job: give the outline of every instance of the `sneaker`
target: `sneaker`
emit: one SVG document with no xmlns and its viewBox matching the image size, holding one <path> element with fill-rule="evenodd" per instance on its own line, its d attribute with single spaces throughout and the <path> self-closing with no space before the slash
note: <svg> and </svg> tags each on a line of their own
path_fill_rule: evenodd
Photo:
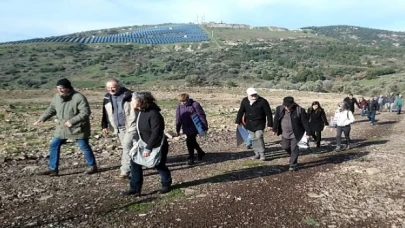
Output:
<svg viewBox="0 0 405 228">
<path fill-rule="evenodd" d="M 247 145 L 247 147 L 245 148 L 249 149 L 253 149 L 252 145 Z"/>
<path fill-rule="evenodd" d="M 264 154 L 260 154 L 259 157 L 261 158 L 258 158 L 262 161 L 265 161 L 266 159 L 265 155 Z"/>
<path fill-rule="evenodd" d="M 293 172 L 294 171 L 298 171 L 298 166 L 296 165 L 292 165 L 288 168 L 290 169 L 288 170 Z"/>
<path fill-rule="evenodd" d="M 139 197 L 141 196 L 141 190 L 129 189 L 129 190 L 121 192 L 120 194 L 123 196 L 126 196 L 135 195 Z"/>
<path fill-rule="evenodd" d="M 194 163 L 194 159 L 188 159 L 187 165 L 193 165 Z"/>
<path fill-rule="evenodd" d="M 58 176 L 58 170 L 54 170 L 48 169 L 49 170 L 38 172 L 37 175 L 55 176 Z"/>
<path fill-rule="evenodd" d="M 198 153 L 197 157 L 197 161 L 201 161 L 206 154 L 203 150 L 202 152 Z"/>
<path fill-rule="evenodd" d="M 346 150 L 350 150 L 351 148 L 350 143 L 348 146 L 347 144 Z"/>
<path fill-rule="evenodd" d="M 120 173 L 119 178 L 124 179 L 128 179 L 129 178 L 129 174 L 127 173 Z"/>
<path fill-rule="evenodd" d="M 165 194 L 169 192 L 170 192 L 171 188 L 170 186 L 165 186 L 167 187 L 161 187 L 161 189 L 159 191 L 160 194 Z"/>
<path fill-rule="evenodd" d="M 259 159 L 261 157 L 259 156 L 261 155 L 257 154 L 252 157 L 251 158 L 252 160 Z"/>
<path fill-rule="evenodd" d="M 341 151 L 341 147 L 337 146 L 339 147 L 336 147 L 334 151 L 339 152 L 337 151 Z"/>
<path fill-rule="evenodd" d="M 85 174 L 89 175 L 94 174 L 98 172 L 98 170 L 97 166 L 94 166 L 90 167 L 87 171 L 86 169 Z"/>
<path fill-rule="evenodd" d="M 371 127 L 372 126 L 376 125 L 374 123 L 370 123 Z"/>
</svg>

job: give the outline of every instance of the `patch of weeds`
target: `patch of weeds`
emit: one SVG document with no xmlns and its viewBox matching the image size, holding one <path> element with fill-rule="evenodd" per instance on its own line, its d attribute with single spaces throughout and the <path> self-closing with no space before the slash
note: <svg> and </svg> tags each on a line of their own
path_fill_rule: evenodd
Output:
<svg viewBox="0 0 405 228">
<path fill-rule="evenodd" d="M 261 166 L 263 165 L 263 162 L 253 161 L 247 161 L 243 163 L 242 162 L 242 166 L 246 168 L 251 168 Z"/>
<path fill-rule="evenodd" d="M 303 220 L 303 223 L 310 226 L 320 226 L 320 222 L 315 219 L 311 218 L 307 218 Z"/>
<path fill-rule="evenodd" d="M 381 138 L 375 137 L 376 138 L 371 138 L 366 140 L 366 142 L 378 142 L 382 140 Z"/>
<path fill-rule="evenodd" d="M 156 203 L 152 202 L 145 202 L 143 203 L 135 203 L 127 207 L 127 210 L 133 212 L 144 213 L 150 210 Z"/>
<path fill-rule="evenodd" d="M 171 203 L 177 200 L 181 200 L 186 198 L 186 196 L 181 189 L 172 189 L 170 192 L 155 200 L 146 202 L 135 202 L 135 203 L 128 206 L 127 205 L 127 210 L 132 212 L 141 213 L 145 213 L 152 209 L 153 207 Z"/>
<path fill-rule="evenodd" d="M 1 113 L 0 114 L 0 120 L 4 120 L 5 118 L 5 114 Z"/>
<path fill-rule="evenodd" d="M 162 199 L 165 203 L 171 202 L 176 200 L 185 198 L 186 196 L 182 190 L 180 189 L 172 189 L 169 193 L 165 194 L 163 198 Z"/>
<path fill-rule="evenodd" d="M 372 162 L 372 160 L 370 158 L 362 157 L 356 160 L 359 162 Z"/>
</svg>

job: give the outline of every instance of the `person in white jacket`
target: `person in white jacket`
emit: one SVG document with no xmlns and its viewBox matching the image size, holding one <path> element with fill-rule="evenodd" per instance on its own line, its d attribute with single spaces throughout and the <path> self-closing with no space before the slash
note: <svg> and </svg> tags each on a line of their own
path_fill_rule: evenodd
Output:
<svg viewBox="0 0 405 228">
<path fill-rule="evenodd" d="M 337 145 L 335 149 L 335 151 L 340 151 L 341 149 L 341 138 L 342 132 L 344 133 L 346 141 L 347 146 L 346 149 L 350 149 L 350 137 L 351 125 L 355 120 L 353 114 L 349 109 L 348 104 L 344 102 L 340 102 L 342 103 L 339 103 L 339 109 L 337 109 L 335 113 L 334 120 L 336 121 L 337 129 L 337 138 L 336 136 Z"/>
</svg>

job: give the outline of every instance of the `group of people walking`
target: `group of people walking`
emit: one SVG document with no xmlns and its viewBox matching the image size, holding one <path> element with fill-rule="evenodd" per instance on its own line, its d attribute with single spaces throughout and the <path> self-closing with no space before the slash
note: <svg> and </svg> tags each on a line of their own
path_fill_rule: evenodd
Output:
<svg viewBox="0 0 405 228">
<path fill-rule="evenodd" d="M 171 173 L 166 164 L 169 147 L 165 131 L 165 121 L 153 95 L 149 92 L 133 92 L 122 86 L 118 80 L 112 78 L 106 82 L 106 93 L 103 100 L 101 126 L 103 133 L 117 135 L 122 147 L 120 173 L 119 178 L 130 178 L 130 189 L 121 193 L 125 195 L 140 195 L 143 183 L 142 165 L 136 163 L 131 155 L 131 151 L 135 149 L 145 157 L 155 156 L 153 152 L 157 147 L 159 152 L 156 158 L 158 162 L 154 167 L 158 172 L 161 178 L 161 186 L 160 193 L 164 194 L 170 191 L 172 183 Z M 89 143 L 90 133 L 90 106 L 85 96 L 75 90 L 68 79 L 57 80 L 56 84 L 58 93 L 53 98 L 48 108 L 33 125 L 39 125 L 56 115 L 57 125 L 54 136 L 51 142 L 49 151 L 50 155 L 48 168 L 37 173 L 41 175 L 58 176 L 59 172 L 60 147 L 69 139 L 74 139 L 84 154 L 89 168 L 85 173 L 90 175 L 98 172 L 96 160 L 92 149 Z M 176 111 L 176 136 L 180 136 L 181 128 L 187 137 L 186 142 L 189 157 L 188 165 L 194 164 L 194 153 L 197 152 L 197 160 L 202 160 L 205 154 L 197 142 L 196 137 L 198 132 L 191 118 L 194 114 L 198 116 L 203 131 L 207 131 L 208 127 L 205 112 L 199 103 L 189 98 L 188 94 L 183 93 L 178 96 L 178 103 Z M 139 142 L 140 138 L 145 142 L 146 146 L 135 148 L 135 142 Z"/>
<path fill-rule="evenodd" d="M 134 92 L 122 86 L 118 80 L 112 78 L 105 83 L 107 92 L 103 99 L 101 126 L 103 133 L 117 135 L 122 147 L 121 157 L 120 178 L 130 178 L 130 186 L 128 190 L 121 193 L 125 195 L 140 195 L 143 183 L 142 164 L 135 159 L 135 154 L 142 155 L 137 157 L 155 160 L 153 167 L 157 170 L 161 178 L 161 186 L 160 193 L 164 194 L 171 190 L 172 180 L 171 173 L 166 164 L 169 148 L 165 128 L 165 121 L 153 95 L 149 92 Z M 313 137 L 317 148 L 321 146 L 322 131 L 329 123 L 325 111 L 319 102 L 314 101 L 308 111 L 297 104 L 292 96 L 288 96 L 283 99 L 282 105 L 276 107 L 274 117 L 269 102 L 258 94 L 254 88 L 247 88 L 247 96 L 242 100 L 235 121 L 236 126 L 242 125 L 248 132 L 254 154 L 253 159 L 266 160 L 263 135 L 266 130 L 281 137 L 282 148 L 290 155 L 289 170 L 294 171 L 298 170 L 299 142 L 304 138 Z M 54 96 L 48 108 L 33 125 L 38 125 L 56 116 L 57 127 L 49 148 L 49 165 L 47 169 L 37 174 L 41 175 L 58 176 L 60 151 L 62 145 L 66 143 L 67 139 L 74 139 L 84 154 L 89 167 L 85 173 L 90 175 L 98 172 L 96 159 L 89 143 L 90 133 L 90 106 L 85 96 L 75 90 L 68 79 L 60 79 L 56 84 L 58 93 Z M 181 132 L 186 135 L 186 145 L 188 153 L 187 165 L 193 165 L 195 161 L 195 151 L 197 155 L 197 161 L 201 161 L 206 154 L 197 141 L 197 136 L 208 130 L 208 124 L 205 112 L 198 102 L 190 98 L 188 94 L 182 93 L 177 96 L 178 103 L 176 107 L 176 132 L 174 136 L 180 136 Z M 332 119 L 331 126 L 337 129 L 337 144 L 336 151 L 341 150 L 341 134 L 344 133 L 348 149 L 350 149 L 350 126 L 354 121 L 354 105 L 365 107 L 370 113 L 377 110 L 374 102 L 358 103 L 351 94 L 344 102 L 339 103 L 339 108 Z M 397 107 L 403 104 L 400 95 L 397 101 Z M 144 146 L 141 145 L 140 141 L 144 142 Z"/>
</svg>

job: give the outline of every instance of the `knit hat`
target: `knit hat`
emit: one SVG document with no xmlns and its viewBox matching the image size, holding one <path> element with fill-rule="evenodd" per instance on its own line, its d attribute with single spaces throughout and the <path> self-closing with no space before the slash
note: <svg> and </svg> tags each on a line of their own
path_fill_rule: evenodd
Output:
<svg viewBox="0 0 405 228">
<path fill-rule="evenodd" d="M 296 102 L 294 102 L 294 98 L 290 96 L 288 96 L 284 98 L 283 101 L 283 106 L 287 106 L 287 107 L 292 105 Z"/>
<path fill-rule="evenodd" d="M 70 81 L 68 79 L 64 78 L 59 80 L 58 80 L 56 84 L 56 86 L 63 86 L 65 88 L 71 89 L 73 88 Z"/>
</svg>

